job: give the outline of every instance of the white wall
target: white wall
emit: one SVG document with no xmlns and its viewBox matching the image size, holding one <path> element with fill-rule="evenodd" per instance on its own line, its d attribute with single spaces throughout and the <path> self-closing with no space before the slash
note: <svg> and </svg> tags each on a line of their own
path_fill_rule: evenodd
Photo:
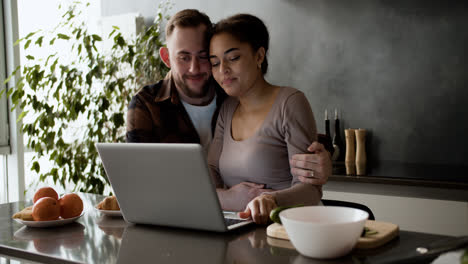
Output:
<svg viewBox="0 0 468 264">
<path fill-rule="evenodd" d="M 468 55 L 465 51 L 468 44 L 468 31 L 458 30 L 468 23 L 468 3 L 464 1 L 451 1 L 437 0 L 428 2 L 421 0 L 408 1 L 342 0 L 171 0 L 174 4 L 170 14 L 186 8 L 196 8 L 206 13 L 215 22 L 236 13 L 245 12 L 260 16 L 268 26 L 271 36 L 269 58 L 270 65 L 267 79 L 275 84 L 292 86 L 305 92 L 315 114 L 318 130 L 324 133 L 324 109 L 333 110 L 336 106 L 340 111 L 342 128 L 365 128 L 369 131 L 368 146 L 373 159 L 415 163 L 467 165 L 468 148 L 456 147 L 460 145 L 468 145 L 468 138 L 464 135 L 468 128 L 468 123 L 459 121 L 459 116 L 468 116 L 468 110 L 465 106 L 468 101 L 468 74 Z M 102 0 L 102 13 L 106 16 L 139 11 L 149 22 L 153 20 L 160 0 Z M 435 152 L 429 142 L 443 142 Z M 438 109 L 434 112 L 428 113 L 428 109 Z"/>
</svg>

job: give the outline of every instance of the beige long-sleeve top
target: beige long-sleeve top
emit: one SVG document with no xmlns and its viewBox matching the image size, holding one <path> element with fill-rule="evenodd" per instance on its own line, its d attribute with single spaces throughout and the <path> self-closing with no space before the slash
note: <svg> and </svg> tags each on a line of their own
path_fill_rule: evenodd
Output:
<svg viewBox="0 0 468 264">
<path fill-rule="evenodd" d="M 211 174 L 218 188 L 231 187 L 244 181 L 265 184 L 265 188 L 275 190 L 271 193 L 275 198 L 278 206 L 300 204 L 313 205 L 318 204 L 322 196 L 321 186 L 301 183 L 290 171 L 289 159 L 295 154 L 308 153 L 307 148 L 317 137 L 316 125 L 312 110 L 305 95 L 299 90 L 288 87 L 282 87 L 275 100 L 261 127 L 250 137 L 241 141 L 236 141 L 232 138 L 231 129 L 232 117 L 239 103 L 237 99 L 232 97 L 226 100 L 221 108 L 214 136 L 208 156 L 208 162 Z"/>
</svg>

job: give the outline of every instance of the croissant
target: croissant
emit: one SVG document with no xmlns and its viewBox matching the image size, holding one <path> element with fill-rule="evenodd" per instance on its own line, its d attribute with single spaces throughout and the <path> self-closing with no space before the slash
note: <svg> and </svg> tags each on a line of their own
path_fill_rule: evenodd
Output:
<svg viewBox="0 0 468 264">
<path fill-rule="evenodd" d="M 33 217 L 32 216 L 32 210 L 33 206 L 30 206 L 25 208 L 19 212 L 15 213 L 12 217 L 13 218 L 20 219 L 26 221 L 34 221 Z"/>
<path fill-rule="evenodd" d="M 115 196 L 111 196 L 107 197 L 96 206 L 97 209 L 104 210 L 120 210 L 117 200 Z"/>
</svg>

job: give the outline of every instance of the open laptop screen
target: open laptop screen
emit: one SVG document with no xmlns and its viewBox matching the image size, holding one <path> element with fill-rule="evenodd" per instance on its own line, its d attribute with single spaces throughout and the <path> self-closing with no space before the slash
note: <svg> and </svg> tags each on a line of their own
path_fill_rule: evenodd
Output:
<svg viewBox="0 0 468 264">
<path fill-rule="evenodd" d="M 159 225 L 216 231 L 224 231 L 228 230 L 225 224 L 223 214 L 217 196 L 215 187 L 210 177 L 203 149 L 200 144 L 124 143 L 97 143 L 96 145 L 108 177 L 116 196 L 126 221 L 134 223 Z"/>
</svg>

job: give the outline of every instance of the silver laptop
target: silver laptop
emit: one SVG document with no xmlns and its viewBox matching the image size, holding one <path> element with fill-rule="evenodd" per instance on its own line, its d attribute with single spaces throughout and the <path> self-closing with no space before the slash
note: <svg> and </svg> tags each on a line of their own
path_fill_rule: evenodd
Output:
<svg viewBox="0 0 468 264">
<path fill-rule="evenodd" d="M 119 143 L 95 143 L 105 170 L 121 209 L 123 217 L 128 223 L 147 224 L 187 228 L 222 232 L 234 229 L 252 223 L 252 221 L 238 218 L 234 212 L 223 212 L 219 203 L 214 184 L 210 177 L 204 151 L 200 144 Z"/>
</svg>

